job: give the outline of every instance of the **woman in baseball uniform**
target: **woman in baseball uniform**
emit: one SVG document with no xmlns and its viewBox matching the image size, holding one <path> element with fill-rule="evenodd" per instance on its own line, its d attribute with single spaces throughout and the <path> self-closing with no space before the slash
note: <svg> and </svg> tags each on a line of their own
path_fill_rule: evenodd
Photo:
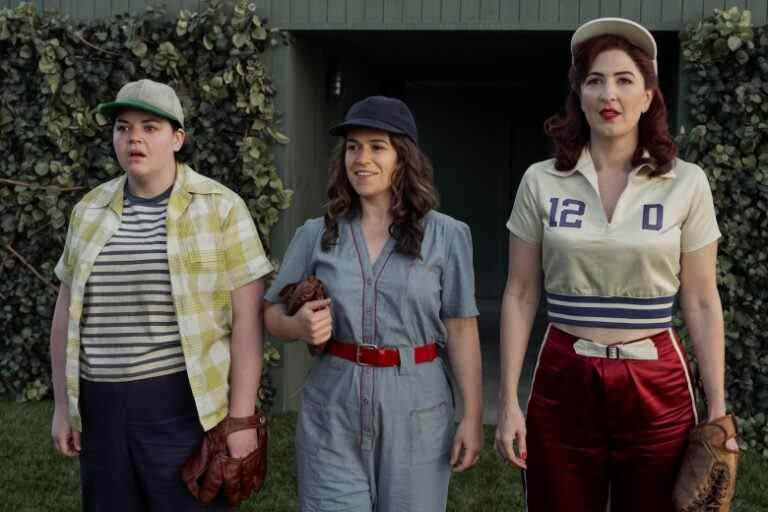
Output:
<svg viewBox="0 0 768 512">
<path fill-rule="evenodd" d="M 523 469 L 528 510 L 535 512 L 592 512 L 605 510 L 610 488 L 611 509 L 623 512 L 672 510 L 672 491 L 689 430 L 698 421 L 683 347 L 672 328 L 673 305 L 677 296 L 700 366 L 708 404 L 707 419 L 725 415 L 723 320 L 715 273 L 718 231 L 708 180 L 700 167 L 676 158 L 676 149 L 668 132 L 666 109 L 657 81 L 656 44 L 650 32 L 632 21 L 606 17 L 582 25 L 573 35 L 569 93 L 564 114 L 550 118 L 544 126 L 555 146 L 555 158 L 532 165 L 523 176 L 507 226 L 511 233 L 508 279 L 503 300 L 501 330 L 502 388 L 495 449 L 509 462 Z M 542 273 L 550 322 L 539 354 L 526 418 L 518 402 L 517 386 L 527 342 L 539 301 Z"/>
<path fill-rule="evenodd" d="M 341 138 L 331 157 L 326 217 L 311 219 L 298 229 L 286 253 L 277 276 L 267 294 L 266 327 L 276 337 L 324 347 L 303 388 L 296 437 L 300 511 L 445 511 L 451 469 L 459 472 L 475 464 L 482 442 L 481 370 L 470 231 L 466 224 L 434 211 L 438 199 L 433 186 L 431 163 L 418 146 L 416 124 L 407 106 L 398 99 L 376 96 L 354 103 L 343 122 L 330 131 Z M 310 302 L 290 318 L 278 295 L 284 286 L 304 279 L 315 274 L 325 285 L 330 299 Z M 445 350 L 467 407 L 457 430 L 454 425 L 454 401 L 445 365 L 438 353 Z"/>
</svg>

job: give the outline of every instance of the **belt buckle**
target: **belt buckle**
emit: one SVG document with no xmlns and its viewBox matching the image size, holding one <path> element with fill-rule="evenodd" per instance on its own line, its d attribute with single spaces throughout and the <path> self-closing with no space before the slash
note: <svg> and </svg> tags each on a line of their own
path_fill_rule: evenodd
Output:
<svg viewBox="0 0 768 512">
<path fill-rule="evenodd" d="M 609 345 L 607 346 L 606 347 L 606 358 L 611 359 L 619 359 L 619 347 L 615 345 Z"/>
<path fill-rule="evenodd" d="M 355 361 L 358 365 L 365 366 L 375 366 L 372 364 L 361 361 L 361 349 L 371 349 L 378 350 L 378 346 L 372 344 L 360 343 L 356 345 L 355 354 Z"/>
</svg>

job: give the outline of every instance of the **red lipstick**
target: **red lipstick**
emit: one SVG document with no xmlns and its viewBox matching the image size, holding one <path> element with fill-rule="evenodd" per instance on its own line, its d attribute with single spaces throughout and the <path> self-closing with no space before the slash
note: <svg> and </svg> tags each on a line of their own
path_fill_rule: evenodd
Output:
<svg viewBox="0 0 768 512">
<path fill-rule="evenodd" d="M 617 111 L 609 108 L 605 108 L 605 109 L 600 110 L 600 114 L 603 119 L 607 121 L 610 121 L 614 119 L 620 115 L 621 114 Z"/>
</svg>

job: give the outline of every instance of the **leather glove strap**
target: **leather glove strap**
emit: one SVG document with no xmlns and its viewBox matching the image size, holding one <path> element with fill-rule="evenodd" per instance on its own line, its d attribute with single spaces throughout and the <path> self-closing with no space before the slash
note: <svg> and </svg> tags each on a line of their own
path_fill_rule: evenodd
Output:
<svg viewBox="0 0 768 512">
<path fill-rule="evenodd" d="M 234 417 L 228 416 L 225 418 L 226 424 L 224 427 L 225 436 L 241 430 L 254 429 L 265 423 L 266 419 L 262 411 L 258 409 L 253 415 L 245 417 Z"/>
<path fill-rule="evenodd" d="M 728 439 L 735 438 L 738 434 L 738 428 L 735 419 L 731 413 L 709 422 L 703 423 L 697 426 L 692 433 L 691 439 L 700 442 L 709 442 L 718 446 L 724 446 Z"/>
</svg>

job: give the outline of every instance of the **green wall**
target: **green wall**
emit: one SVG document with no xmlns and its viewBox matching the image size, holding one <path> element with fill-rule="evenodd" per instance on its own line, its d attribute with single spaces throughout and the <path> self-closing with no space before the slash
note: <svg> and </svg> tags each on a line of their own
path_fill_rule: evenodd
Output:
<svg viewBox="0 0 768 512">
<path fill-rule="evenodd" d="M 276 25 L 295 30 L 360 29 L 424 29 L 447 30 L 463 29 L 478 30 L 543 30 L 570 29 L 587 20 L 602 16 L 620 16 L 638 20 L 654 31 L 680 29 L 685 23 L 696 20 L 710 13 L 712 9 L 735 5 L 753 10 L 755 23 L 765 24 L 768 3 L 764 0 L 575 0 L 300 0 L 258 0 L 257 3 Z"/>
<path fill-rule="evenodd" d="M 712 9 L 734 6 L 751 9 L 755 24 L 765 24 L 768 10 L 768 0 L 429 0 L 254 0 L 262 14 L 270 18 L 272 25 L 291 30 L 367 30 L 376 29 L 421 30 L 546 30 L 571 29 L 586 20 L 601 16 L 621 16 L 638 20 L 653 30 L 675 30 L 710 13 Z M 62 10 L 83 18 L 97 17 L 141 10 L 151 0 L 32 0 L 41 8 Z M 180 9 L 198 10 L 205 0 L 165 0 L 168 10 L 173 13 Z M 16 5 L 19 0 L 0 0 L 0 7 Z"/>
</svg>

